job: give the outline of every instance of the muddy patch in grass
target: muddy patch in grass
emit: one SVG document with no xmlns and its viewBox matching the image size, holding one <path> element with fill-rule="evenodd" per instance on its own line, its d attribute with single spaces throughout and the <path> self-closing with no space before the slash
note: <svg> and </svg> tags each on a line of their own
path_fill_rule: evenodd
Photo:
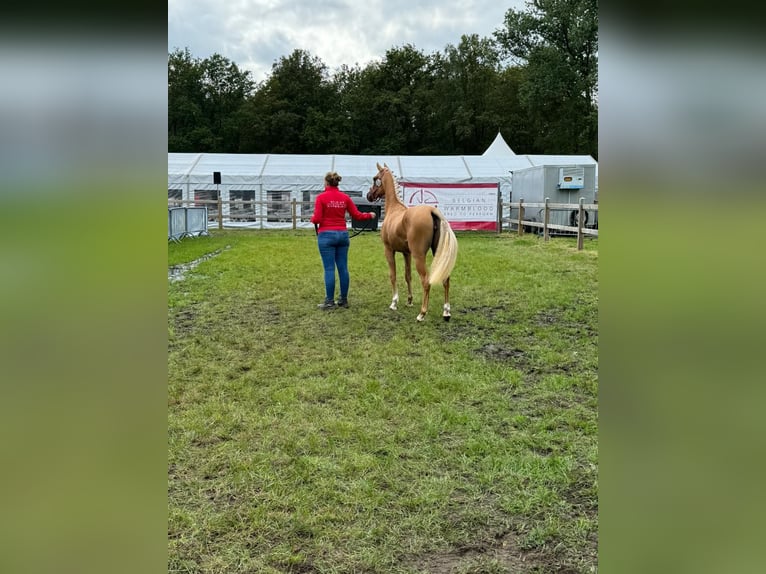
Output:
<svg viewBox="0 0 766 574">
<path fill-rule="evenodd" d="M 561 331 L 562 330 L 571 336 L 580 336 L 591 337 L 597 335 L 598 310 L 596 302 L 579 297 L 574 299 L 570 305 L 564 306 L 558 306 L 540 311 L 533 318 L 534 324 L 540 327 L 553 327 Z"/>
<path fill-rule="evenodd" d="M 503 316 L 508 309 L 502 305 L 496 305 L 494 306 L 470 306 L 458 309 L 457 309 L 455 314 L 466 315 L 467 317 L 476 316 L 492 321 L 501 320 L 507 324 L 515 321 Z"/>
<path fill-rule="evenodd" d="M 494 306 L 473 306 L 452 310 L 452 319 L 440 326 L 440 335 L 444 341 L 448 342 L 461 340 L 469 337 L 488 336 L 498 330 L 498 326 L 502 325 L 502 330 L 517 321 L 507 316 L 509 311 L 505 306 L 498 305 Z M 437 314 L 435 319 L 442 320 Z"/>
<path fill-rule="evenodd" d="M 223 251 L 232 248 L 228 245 L 224 248 L 218 249 L 199 258 L 188 263 L 168 267 L 168 280 L 172 282 L 184 280 L 186 277 L 187 273 L 195 268 L 201 263 L 217 256 Z"/>
<path fill-rule="evenodd" d="M 457 548 L 423 554 L 415 557 L 403 559 L 403 564 L 420 572 L 432 574 L 495 574 L 534 572 L 555 572 L 561 574 L 578 574 L 580 571 L 564 558 L 556 554 L 523 549 L 515 532 L 499 533 L 493 542 L 462 546 Z"/>
<path fill-rule="evenodd" d="M 176 333 L 181 334 L 190 332 L 194 323 L 195 317 L 195 312 L 191 309 L 185 309 L 175 315 L 175 323 Z"/>
<path fill-rule="evenodd" d="M 220 316 L 220 323 L 228 325 L 246 328 L 279 325 L 284 323 L 285 317 L 276 304 L 266 301 L 253 301 L 251 304 L 244 301 L 221 301 L 219 305 L 220 312 L 216 313 Z"/>
<path fill-rule="evenodd" d="M 477 349 L 478 353 L 492 360 L 518 362 L 526 363 L 526 354 L 523 350 L 512 347 L 506 347 L 493 343 L 488 343 Z"/>
</svg>

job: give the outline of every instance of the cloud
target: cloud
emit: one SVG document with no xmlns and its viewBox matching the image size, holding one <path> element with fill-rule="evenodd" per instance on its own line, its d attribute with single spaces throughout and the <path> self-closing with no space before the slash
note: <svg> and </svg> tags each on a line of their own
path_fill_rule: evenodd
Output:
<svg viewBox="0 0 766 574">
<path fill-rule="evenodd" d="M 364 65 L 383 58 L 387 50 L 408 44 L 425 53 L 442 52 L 448 44 L 458 45 L 461 35 L 477 34 L 485 38 L 502 25 L 505 13 L 512 6 L 523 7 L 523 0 L 503 6 L 488 0 L 478 0 L 471 2 L 427 0 L 416 4 L 406 0 L 353 2 L 344 0 L 324 2 L 320 5 L 308 0 L 289 2 L 270 0 L 242 0 L 232 3 L 222 3 L 212 0 L 170 0 L 168 6 L 168 49 L 188 47 L 194 56 L 204 58 L 218 52 L 252 73 L 256 81 L 265 80 L 274 62 L 289 55 L 296 49 L 302 49 L 319 58 L 332 70 L 344 65 Z"/>
</svg>

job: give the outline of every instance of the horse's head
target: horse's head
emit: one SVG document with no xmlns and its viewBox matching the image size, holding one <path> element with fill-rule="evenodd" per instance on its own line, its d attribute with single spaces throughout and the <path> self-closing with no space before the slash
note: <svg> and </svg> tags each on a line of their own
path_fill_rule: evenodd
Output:
<svg viewBox="0 0 766 574">
<path fill-rule="evenodd" d="M 370 188 L 366 197 L 369 202 L 375 201 L 385 196 L 385 191 L 383 185 L 383 178 L 388 169 L 387 165 L 382 166 L 378 163 L 376 163 L 378 170 L 377 174 L 373 178 L 373 183 Z"/>
</svg>

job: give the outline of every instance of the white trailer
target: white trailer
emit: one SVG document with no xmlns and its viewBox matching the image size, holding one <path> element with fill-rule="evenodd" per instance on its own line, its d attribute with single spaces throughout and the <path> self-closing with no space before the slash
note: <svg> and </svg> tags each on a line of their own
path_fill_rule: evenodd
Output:
<svg viewBox="0 0 766 574">
<path fill-rule="evenodd" d="M 578 204 L 582 197 L 585 204 L 597 204 L 596 187 L 596 165 L 578 164 L 580 165 L 543 165 L 513 170 L 511 202 L 515 203 L 523 200 L 524 204 L 533 203 L 544 203 L 547 197 L 550 203 L 569 204 Z M 549 224 L 572 226 L 578 226 L 578 208 L 565 209 L 550 209 Z M 544 207 L 525 207 L 524 220 L 540 222 L 544 221 Z M 585 210 L 583 227 L 598 229 L 598 210 Z M 510 223 L 518 220 L 518 208 L 511 208 Z M 533 228 L 538 232 L 542 229 Z"/>
</svg>

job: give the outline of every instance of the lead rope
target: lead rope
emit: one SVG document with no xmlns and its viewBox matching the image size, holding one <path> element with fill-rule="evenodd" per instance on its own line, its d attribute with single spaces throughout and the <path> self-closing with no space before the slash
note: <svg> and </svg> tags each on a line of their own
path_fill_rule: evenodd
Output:
<svg viewBox="0 0 766 574">
<path fill-rule="evenodd" d="M 368 231 L 368 230 L 364 228 L 360 228 L 352 235 L 350 235 L 350 238 L 356 237 L 358 235 L 364 232 L 364 231 Z M 375 203 L 378 203 L 377 199 Z M 369 231 L 374 231 L 370 229 Z"/>
<path fill-rule="evenodd" d="M 352 236 L 351 234 L 349 238 L 351 238 L 355 237 L 364 231 L 366 230 L 364 229 L 358 229 Z M 319 224 L 314 223 L 314 227 L 316 236 L 318 237 L 318 232 Z"/>
</svg>

